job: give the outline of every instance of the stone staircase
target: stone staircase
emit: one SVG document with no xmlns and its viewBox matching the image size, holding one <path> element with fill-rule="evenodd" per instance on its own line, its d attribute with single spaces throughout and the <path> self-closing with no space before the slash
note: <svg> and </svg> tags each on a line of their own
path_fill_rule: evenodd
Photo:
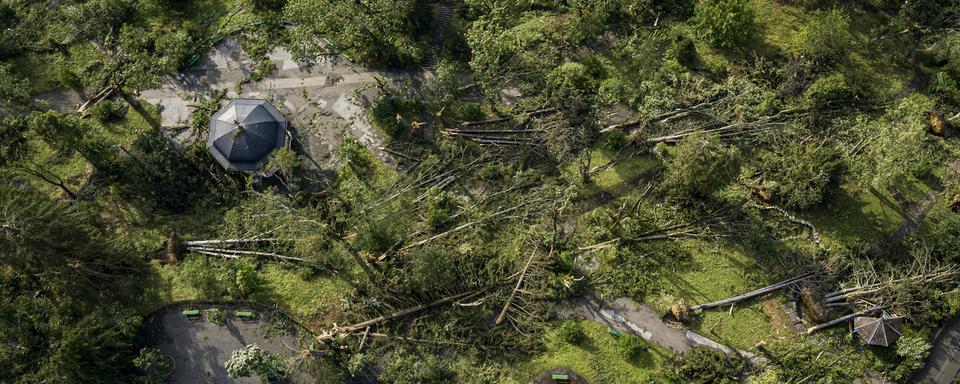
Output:
<svg viewBox="0 0 960 384">
<path fill-rule="evenodd" d="M 450 20 L 454 17 L 456 9 L 453 5 L 443 2 L 438 5 L 435 17 L 431 28 L 429 43 L 421 64 L 424 69 L 434 69 L 438 63 L 441 52 L 443 47 L 445 31 Z"/>
</svg>

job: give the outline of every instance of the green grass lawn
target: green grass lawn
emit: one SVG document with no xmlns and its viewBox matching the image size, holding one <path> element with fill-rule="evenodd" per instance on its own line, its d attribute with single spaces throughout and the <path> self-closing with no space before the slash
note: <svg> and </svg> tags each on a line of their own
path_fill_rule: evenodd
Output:
<svg viewBox="0 0 960 384">
<path fill-rule="evenodd" d="M 664 314 L 675 300 L 681 298 L 689 305 L 706 303 L 745 293 L 766 285 L 779 277 L 764 274 L 756 258 L 737 244 L 719 241 L 681 240 L 682 247 L 692 256 L 690 262 L 665 271 L 662 275 L 662 294 L 648 298 L 650 304 Z M 763 302 L 772 298 L 768 296 L 736 304 L 731 314 L 728 307 L 704 311 L 693 330 L 717 341 L 739 349 L 750 349 L 759 340 L 769 341 L 786 335 L 786 330 L 773 324 L 769 314 L 765 312 Z"/>
<path fill-rule="evenodd" d="M 592 175 L 592 183 L 586 186 L 583 194 L 588 195 L 605 192 L 618 196 L 624 195 L 636 186 L 632 185 L 649 173 L 656 167 L 657 161 L 650 157 L 637 155 L 630 156 L 629 151 L 625 150 L 620 159 L 614 165 Z M 605 165 L 616 155 L 610 151 L 598 147 L 591 150 L 591 168 Z M 569 161 L 562 168 L 565 177 L 573 183 L 579 183 L 579 164 L 575 161 Z"/>
<path fill-rule="evenodd" d="M 838 189 L 818 207 L 810 211 L 798 213 L 798 217 L 809 220 L 817 227 L 825 241 L 837 241 L 846 244 L 853 244 L 859 242 L 873 243 L 882 239 L 894 231 L 901 222 L 903 217 L 901 209 L 897 204 L 887 193 L 875 190 L 860 190 L 845 186 Z"/>
<path fill-rule="evenodd" d="M 559 339 L 556 334 L 556 327 L 546 331 L 546 350 L 529 360 L 513 366 L 513 375 L 505 382 L 512 384 L 524 384 L 537 375 L 547 370 L 562 368 L 568 368 L 580 375 L 590 383 L 619 384 L 636 383 L 655 383 L 666 382 L 663 376 L 666 369 L 669 352 L 657 346 L 651 346 L 650 351 L 634 361 L 627 361 L 617 353 L 618 340 L 608 333 L 606 326 L 590 321 L 581 321 L 588 339 L 581 345 L 572 345 Z"/>
<path fill-rule="evenodd" d="M 339 278 L 322 275 L 307 279 L 291 269 L 272 264 L 265 264 L 257 271 L 263 280 L 261 290 L 250 297 L 251 301 L 267 305 L 279 304 L 282 308 L 301 322 L 309 322 L 335 308 L 341 296 L 351 288 Z M 150 283 L 151 292 L 148 296 L 158 301 L 146 305 L 145 312 L 160 305 L 178 301 L 202 299 L 201 294 L 181 279 L 178 266 L 174 265 L 165 265 L 154 262 L 152 267 L 156 274 Z M 200 257 L 194 254 L 187 257 Z"/>
</svg>

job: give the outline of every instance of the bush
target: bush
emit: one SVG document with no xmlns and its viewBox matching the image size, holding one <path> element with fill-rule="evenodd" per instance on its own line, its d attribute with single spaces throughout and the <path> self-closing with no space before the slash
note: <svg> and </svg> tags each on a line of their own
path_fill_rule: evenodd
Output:
<svg viewBox="0 0 960 384">
<path fill-rule="evenodd" d="M 646 352 L 648 349 L 646 342 L 637 336 L 627 334 L 621 336 L 618 341 L 618 352 L 623 359 L 628 360 L 633 360 L 640 357 L 642 353 Z"/>
<path fill-rule="evenodd" d="M 421 102 L 416 99 L 408 99 L 392 96 L 384 96 L 377 100 L 372 109 L 372 113 L 376 125 L 388 135 L 393 138 L 399 138 L 405 135 L 409 131 L 410 121 L 419 121 L 422 108 Z"/>
<path fill-rule="evenodd" d="M 161 384 L 166 382 L 165 378 L 173 371 L 174 365 L 174 361 L 172 357 L 161 353 L 158 349 L 145 347 L 141 349 L 138 357 L 133 360 L 133 365 L 143 371 L 143 382 L 147 384 Z"/>
<path fill-rule="evenodd" d="M 831 104 L 848 102 L 858 97 L 858 93 L 848 82 L 847 78 L 842 73 L 835 73 L 829 76 L 818 78 L 806 91 L 804 96 L 808 104 L 816 108 L 823 108 Z"/>
<path fill-rule="evenodd" d="M 91 116 L 101 122 L 106 122 L 119 120 L 125 117 L 129 107 L 126 104 L 117 102 L 107 99 L 99 102 L 90 109 Z"/>
<path fill-rule="evenodd" d="M 218 299 L 222 297 L 224 291 L 221 286 L 216 271 L 212 267 L 205 265 L 204 260 L 199 257 L 190 257 L 181 263 L 178 279 L 197 291 L 199 298 L 204 299 Z"/>
<path fill-rule="evenodd" d="M 841 165 L 840 153 L 833 147 L 820 145 L 816 143 L 801 144 L 797 143 L 788 143 L 777 149 L 779 153 L 763 152 L 758 156 L 759 162 L 758 169 L 763 175 L 766 182 L 764 186 L 772 189 L 776 198 L 784 207 L 792 209 L 807 209 L 817 205 L 822 202 L 829 189 L 837 180 Z"/>
<path fill-rule="evenodd" d="M 933 253 L 939 257 L 941 261 L 949 263 L 960 263 L 960 215 L 956 214 L 948 214 L 935 224 L 932 233 L 929 237 L 932 247 Z"/>
<path fill-rule="evenodd" d="M 245 260 L 231 260 L 219 268 L 219 278 L 220 282 L 230 296 L 235 299 L 242 300 L 247 298 L 254 293 L 259 290 L 262 284 L 262 280 L 256 271 L 255 265 Z"/>
<path fill-rule="evenodd" d="M 668 53 L 669 57 L 677 62 L 687 68 L 695 68 L 699 62 L 699 58 L 694 41 L 687 36 L 677 35 L 670 47 Z"/>
<path fill-rule="evenodd" d="M 571 344 L 578 345 L 586 340 L 586 335 L 580 321 L 574 320 L 565 320 L 560 326 L 557 331 L 558 338 L 563 341 Z"/>
<path fill-rule="evenodd" d="M 722 351 L 701 347 L 676 357 L 673 365 L 674 373 L 681 382 L 693 384 L 723 384 L 740 382 L 739 377 L 745 366 L 744 360 L 738 355 L 728 356 Z"/>
<path fill-rule="evenodd" d="M 241 378 L 256 375 L 260 376 L 263 380 L 272 381 L 279 380 L 286 376 L 284 369 L 284 362 L 282 358 L 274 353 L 263 349 L 255 344 L 250 344 L 233 352 L 230 358 L 225 364 L 226 371 L 231 378 Z"/>
<path fill-rule="evenodd" d="M 910 334 L 909 329 L 905 329 L 905 334 L 896 342 L 896 353 L 900 358 L 896 367 L 891 374 L 893 380 L 898 381 L 907 378 L 910 374 L 924 365 L 924 361 L 929 353 L 932 346 L 928 339 L 923 335 Z"/>
<path fill-rule="evenodd" d="M 685 137 L 678 144 L 672 157 L 667 165 L 666 176 L 664 186 L 676 196 L 683 198 L 703 198 L 708 197 L 732 182 L 739 175 L 740 165 L 740 154 L 736 148 L 722 143 L 716 134 L 697 134 Z"/>
<path fill-rule="evenodd" d="M 212 323 L 219 325 L 226 325 L 226 316 L 225 312 L 222 308 L 214 307 L 206 310 L 206 319 Z"/>
<path fill-rule="evenodd" d="M 427 192 L 427 196 L 424 209 L 424 215 L 428 225 L 432 230 L 437 231 L 443 229 L 457 209 L 456 203 L 442 190 L 433 186 Z"/>
<path fill-rule="evenodd" d="M 802 26 L 794 41 L 794 51 L 801 56 L 818 64 L 828 64 L 845 56 L 853 37 L 848 30 L 850 18 L 838 9 L 833 9 L 829 11 L 820 11 L 815 13 L 806 24 Z"/>
<path fill-rule="evenodd" d="M 400 350 L 393 355 L 397 357 L 390 363 L 379 377 L 380 381 L 386 384 L 430 384 L 453 383 L 455 376 L 454 372 L 440 359 L 436 355 L 418 356 L 403 350 Z"/>
<path fill-rule="evenodd" d="M 700 36 L 713 46 L 720 48 L 729 48 L 737 46 L 743 43 L 753 36 L 756 30 L 753 11 L 749 6 L 746 0 L 709 0 L 696 3 L 695 18 Z"/>
</svg>

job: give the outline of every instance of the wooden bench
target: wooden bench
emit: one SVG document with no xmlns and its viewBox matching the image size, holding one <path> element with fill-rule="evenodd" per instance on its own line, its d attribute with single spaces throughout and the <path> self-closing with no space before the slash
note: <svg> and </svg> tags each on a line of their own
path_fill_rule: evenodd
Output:
<svg viewBox="0 0 960 384">
<path fill-rule="evenodd" d="M 255 314 L 253 312 L 249 311 L 236 311 L 235 314 L 238 318 L 245 319 L 253 319 L 255 318 Z"/>
<path fill-rule="evenodd" d="M 185 317 L 189 318 L 198 317 L 200 316 L 200 311 L 196 309 L 186 309 L 182 311 L 182 315 Z"/>
<path fill-rule="evenodd" d="M 556 382 L 568 382 L 570 379 L 568 375 L 566 374 L 551 374 L 551 379 Z"/>
<path fill-rule="evenodd" d="M 615 337 L 619 337 L 623 334 L 617 330 L 609 326 L 607 328 L 608 333 Z"/>
</svg>

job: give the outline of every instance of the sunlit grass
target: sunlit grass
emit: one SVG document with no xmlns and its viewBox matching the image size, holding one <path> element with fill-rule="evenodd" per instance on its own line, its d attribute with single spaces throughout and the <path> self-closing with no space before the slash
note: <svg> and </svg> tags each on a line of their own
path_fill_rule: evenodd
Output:
<svg viewBox="0 0 960 384">
<path fill-rule="evenodd" d="M 546 350 L 529 360 L 516 365 L 513 373 L 506 383 L 524 384 L 544 371 L 561 368 L 570 369 L 591 383 L 625 384 L 630 383 L 656 383 L 667 382 L 664 376 L 666 361 L 670 353 L 658 346 L 653 346 L 640 358 L 633 361 L 627 361 L 617 353 L 618 339 L 608 333 L 606 326 L 590 321 L 581 321 L 588 339 L 580 345 L 572 345 L 558 338 L 555 327 L 546 331 Z"/>
</svg>

